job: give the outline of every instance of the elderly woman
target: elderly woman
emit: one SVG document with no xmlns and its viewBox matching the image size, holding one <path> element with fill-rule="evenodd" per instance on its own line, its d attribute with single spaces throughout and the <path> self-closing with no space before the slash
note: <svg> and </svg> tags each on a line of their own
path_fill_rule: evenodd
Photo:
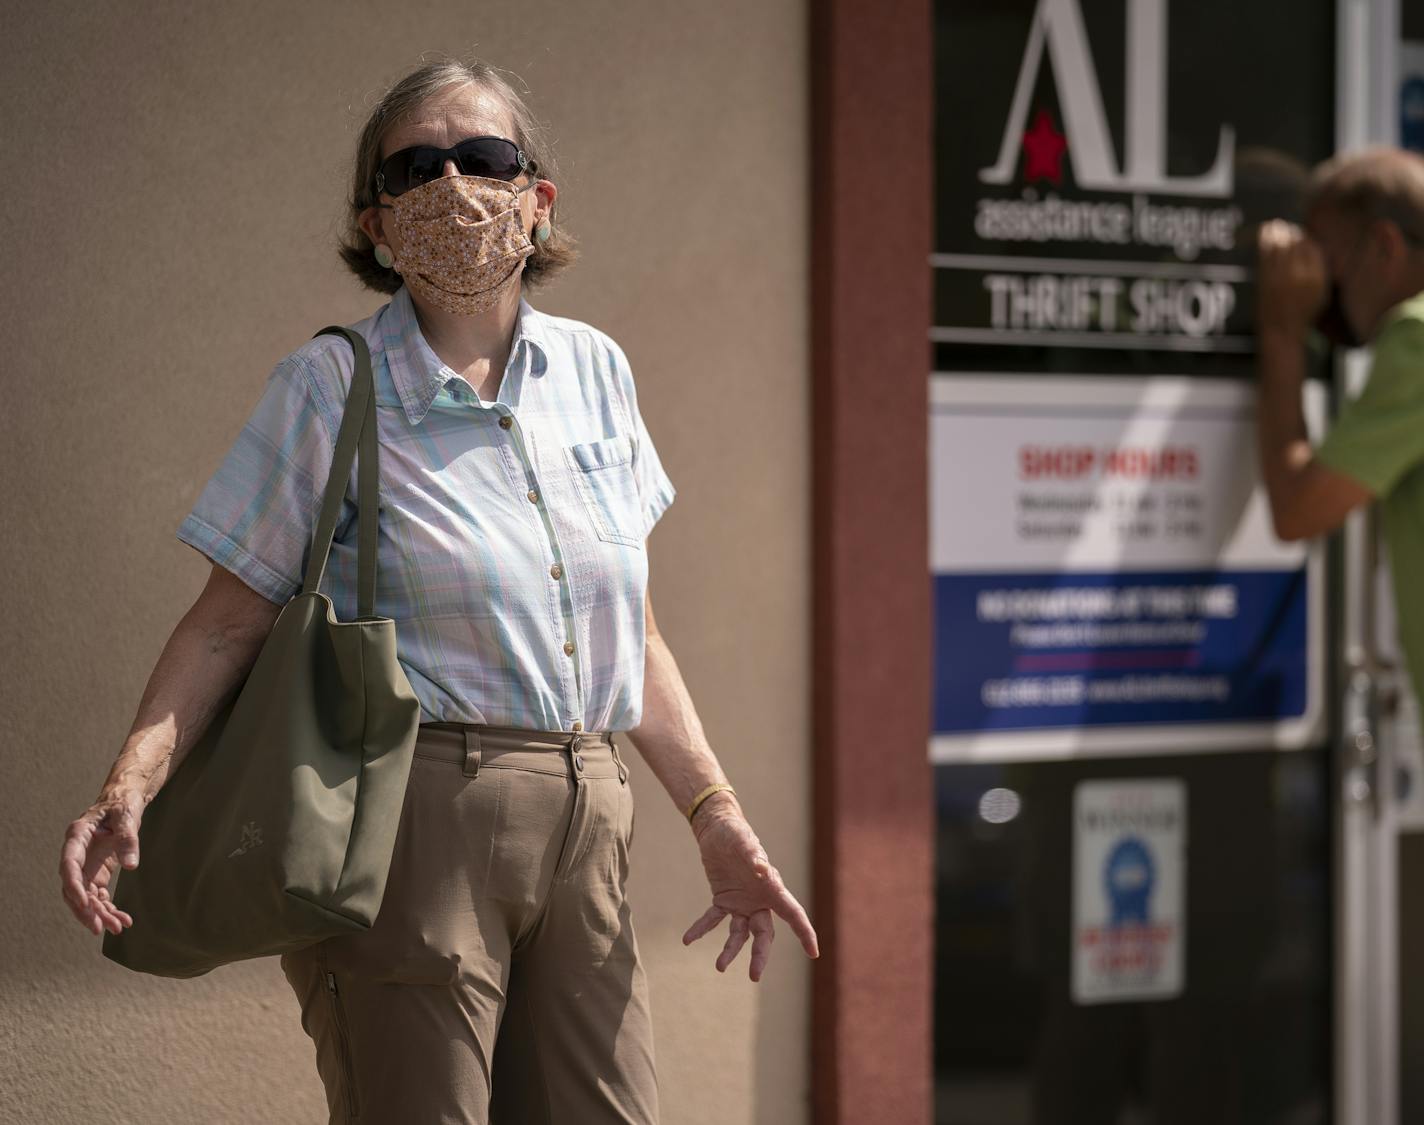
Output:
<svg viewBox="0 0 1424 1125">
<path fill-rule="evenodd" d="M 389 89 L 359 136 L 343 259 L 364 284 L 391 299 L 354 328 L 368 341 L 375 375 L 381 479 L 377 612 L 396 621 L 401 664 L 419 700 L 422 718 L 384 900 L 374 926 L 283 955 L 282 968 L 300 1000 L 334 1122 L 656 1122 L 657 1100 L 648 993 L 624 893 L 634 818 L 627 766 L 612 735 L 624 731 L 690 823 L 711 889 L 711 905 L 683 936 L 687 944 L 731 919 L 716 968 L 724 972 L 750 937 L 750 979 L 761 979 L 771 948 L 774 912 L 787 920 L 809 956 L 818 955 L 814 929 L 761 848 L 712 752 L 647 596 L 647 535 L 675 495 L 640 415 L 632 373 L 621 347 L 596 327 L 534 310 L 523 291 L 567 267 L 575 253 L 556 220 L 553 164 L 535 120 L 516 90 L 489 66 L 446 61 L 423 65 Z M 133 728 L 94 805 L 69 826 L 61 862 L 62 891 L 75 917 L 97 935 L 133 924 L 108 894 L 114 871 L 137 865 L 141 815 L 227 696 L 242 683 L 284 603 L 297 593 L 354 363 L 346 340 L 323 334 L 279 362 L 251 417 L 177 533 L 214 563 L 206 588 L 174 632 L 152 675 Z M 328 567 L 328 592 L 342 620 L 355 616 L 355 502 L 348 493 Z"/>
</svg>

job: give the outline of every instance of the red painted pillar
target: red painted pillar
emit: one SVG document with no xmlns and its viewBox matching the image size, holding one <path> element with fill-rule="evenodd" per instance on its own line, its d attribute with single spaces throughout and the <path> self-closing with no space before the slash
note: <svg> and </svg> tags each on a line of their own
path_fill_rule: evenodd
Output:
<svg viewBox="0 0 1424 1125">
<path fill-rule="evenodd" d="M 929 1125 L 932 1116 L 933 796 L 928 760 L 931 636 L 927 533 L 927 384 L 930 367 L 933 105 L 933 12 L 928 0 L 811 0 L 812 224 L 815 888 L 814 913 L 823 950 L 813 977 L 813 1069 L 815 1120 L 822 1125 Z"/>
</svg>

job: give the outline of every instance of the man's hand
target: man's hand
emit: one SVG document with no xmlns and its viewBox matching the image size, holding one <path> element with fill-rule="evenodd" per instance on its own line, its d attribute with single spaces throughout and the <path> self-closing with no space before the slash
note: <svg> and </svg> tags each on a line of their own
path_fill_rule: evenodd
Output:
<svg viewBox="0 0 1424 1125">
<path fill-rule="evenodd" d="M 1279 332 L 1295 338 L 1303 338 L 1325 305 L 1329 287 L 1329 277 L 1323 253 L 1319 245 L 1301 228 L 1283 220 L 1269 220 L 1262 225 L 1257 236 L 1258 266 L 1257 271 L 1256 320 L 1260 332 Z"/>
<path fill-rule="evenodd" d="M 1338 528 L 1350 511 L 1373 499 L 1365 485 L 1316 461 L 1302 412 L 1301 394 L 1305 373 L 1303 339 L 1324 306 L 1329 277 L 1321 247 L 1296 225 L 1275 219 L 1262 225 L 1257 240 L 1259 259 L 1257 305 L 1259 384 L 1257 423 L 1261 475 L 1268 494 L 1274 529 L 1279 538 L 1290 541 L 1316 537 Z"/>
<path fill-rule="evenodd" d="M 724 973 L 751 935 L 753 943 L 749 968 L 750 980 L 759 982 L 770 955 L 773 936 L 773 913 L 779 914 L 791 926 L 808 956 L 819 957 L 816 934 L 803 908 L 787 888 L 745 818 L 739 813 L 708 809 L 706 822 L 698 826 L 697 838 L 703 864 L 713 896 L 712 904 L 683 936 L 686 945 L 714 929 L 724 916 L 731 915 L 728 937 L 715 967 Z"/>
</svg>

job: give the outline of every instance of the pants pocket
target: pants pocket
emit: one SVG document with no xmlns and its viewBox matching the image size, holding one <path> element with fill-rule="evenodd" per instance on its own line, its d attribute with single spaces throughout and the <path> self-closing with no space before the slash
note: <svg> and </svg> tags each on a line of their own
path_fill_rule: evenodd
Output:
<svg viewBox="0 0 1424 1125">
<path fill-rule="evenodd" d="M 631 850 L 635 826 L 636 810 L 632 784 L 625 782 L 620 787 L 620 836 L 626 849 Z"/>
<path fill-rule="evenodd" d="M 329 1015 L 331 1020 L 342 1094 L 350 1118 L 359 1117 L 359 1102 L 355 1080 L 349 1025 L 337 973 L 328 967 L 324 955 L 318 965 L 321 976 L 320 983 L 326 992 L 330 1006 Z"/>
<path fill-rule="evenodd" d="M 381 907 L 372 928 L 328 938 L 329 961 L 341 980 L 352 974 L 364 984 L 449 985 L 457 979 L 460 970 L 459 933 L 472 903 L 487 896 L 497 820 L 503 795 L 502 770 L 480 767 L 477 776 L 467 777 L 458 764 L 416 756 Z"/>
</svg>

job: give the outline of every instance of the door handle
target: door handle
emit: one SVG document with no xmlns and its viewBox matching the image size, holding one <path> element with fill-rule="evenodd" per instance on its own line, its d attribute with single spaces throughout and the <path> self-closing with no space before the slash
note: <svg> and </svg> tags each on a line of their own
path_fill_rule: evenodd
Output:
<svg viewBox="0 0 1424 1125">
<path fill-rule="evenodd" d="M 1381 702 L 1379 679 L 1375 671 L 1361 663 L 1350 672 L 1344 702 L 1343 726 L 1342 781 L 1344 799 L 1351 804 L 1367 807 L 1373 817 L 1377 819 L 1381 811 L 1379 800 L 1379 721 Z"/>
</svg>

